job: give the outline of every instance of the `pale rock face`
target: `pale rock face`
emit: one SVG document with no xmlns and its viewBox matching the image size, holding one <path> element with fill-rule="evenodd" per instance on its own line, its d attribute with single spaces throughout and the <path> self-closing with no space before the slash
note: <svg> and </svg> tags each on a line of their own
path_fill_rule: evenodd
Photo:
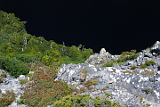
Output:
<svg viewBox="0 0 160 107">
<path fill-rule="evenodd" d="M 97 53 L 93 55 L 90 56 L 85 62 L 85 63 L 93 65 L 99 65 L 97 66 L 105 65 L 106 64 L 108 60 L 112 60 L 117 58 L 117 56 L 114 56 L 109 53 L 110 52 L 106 52 L 105 48 L 103 48 L 101 49 L 99 54 Z"/>
<path fill-rule="evenodd" d="M 86 78 L 83 82 L 87 82 L 86 81 L 95 79 L 98 83 L 97 85 L 93 86 L 93 87 L 95 91 L 87 91 L 87 94 L 89 94 L 93 97 L 98 96 L 103 97 L 105 96 L 105 92 L 110 92 L 108 93 L 112 94 L 113 99 L 111 100 L 120 102 L 128 106 L 139 107 L 143 106 L 137 101 L 139 99 L 134 99 L 135 95 L 138 95 L 144 97 L 144 99 L 152 105 L 152 104 L 156 104 L 159 105 L 160 103 L 160 95 L 159 97 L 160 91 L 160 82 L 156 81 L 149 81 L 149 79 L 150 77 L 144 75 L 138 74 L 122 73 L 122 71 L 118 69 L 112 67 L 104 68 L 92 66 L 85 64 L 66 64 L 68 65 L 63 65 L 59 72 L 57 77 L 56 80 L 61 80 L 71 85 L 75 85 L 78 89 L 79 88 L 83 87 L 82 80 L 81 75 L 82 69 L 84 70 L 85 68 L 86 72 Z M 153 93 L 147 94 L 142 90 L 144 89 L 148 89 L 152 90 Z M 105 91 L 104 92 L 100 91 L 103 89 L 103 91 L 105 87 L 107 87 Z M 160 76 L 156 77 L 154 78 L 160 78 Z M 82 93 L 80 94 L 86 94 L 86 92 Z M 68 72 L 68 70 L 72 71 L 73 72 Z M 157 107 L 159 106 L 154 106 Z"/>
<path fill-rule="evenodd" d="M 158 41 L 156 41 L 156 42 L 151 49 L 156 49 L 160 48 L 160 42 Z"/>
<path fill-rule="evenodd" d="M 5 82 L 0 84 L 0 90 L 4 93 L 8 91 L 13 91 L 16 95 L 16 100 L 18 100 L 23 93 L 22 87 L 23 87 L 19 82 L 20 79 L 26 79 L 26 76 L 22 75 L 21 76 L 17 78 L 13 78 L 7 73 L 6 81 Z M 11 105 L 7 106 L 10 107 L 26 107 L 26 105 L 18 105 L 15 100 Z"/>
<path fill-rule="evenodd" d="M 107 53 L 105 49 L 106 48 L 102 48 L 100 51 L 100 55 L 103 55 Z"/>
<path fill-rule="evenodd" d="M 101 97 L 105 97 L 106 92 L 111 94 L 112 96 L 112 101 L 116 101 L 121 103 L 127 106 L 128 107 L 144 107 L 146 103 L 152 105 L 149 107 L 160 107 L 160 59 L 159 55 L 160 49 L 160 42 L 156 42 L 153 47 L 145 50 L 139 53 L 137 58 L 133 60 L 130 60 L 121 65 L 116 65 L 116 63 L 114 67 L 101 67 L 101 65 L 105 64 L 106 61 L 111 60 L 117 59 L 119 56 L 110 54 L 103 48 L 101 49 L 100 54 L 96 54 L 92 55 L 87 59 L 85 64 L 64 64 L 58 73 L 56 80 L 60 80 L 64 81 L 68 84 L 73 85 L 80 89 L 80 88 L 85 87 L 83 83 L 87 82 L 89 80 L 96 80 L 98 84 L 90 87 L 94 89 L 95 90 L 88 90 L 85 92 L 80 93 L 83 94 L 88 94 L 93 97 L 99 96 Z M 152 60 L 157 63 L 155 65 L 151 65 L 144 69 L 141 68 L 140 65 L 145 63 L 148 60 Z M 137 67 L 136 68 L 135 70 L 131 70 L 132 65 L 133 66 Z M 84 77 L 82 71 L 85 71 L 85 79 L 81 77 Z M 139 102 L 143 97 L 143 104 Z"/>
<path fill-rule="evenodd" d="M 24 79 L 26 79 L 26 76 L 24 75 L 20 75 L 18 78 L 19 80 Z"/>
</svg>

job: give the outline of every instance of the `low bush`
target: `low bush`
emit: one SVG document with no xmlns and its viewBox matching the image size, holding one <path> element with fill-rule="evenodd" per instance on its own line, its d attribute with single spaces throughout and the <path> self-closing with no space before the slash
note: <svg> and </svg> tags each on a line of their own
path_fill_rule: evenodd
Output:
<svg viewBox="0 0 160 107">
<path fill-rule="evenodd" d="M 28 63 L 38 61 L 40 61 L 41 57 L 36 55 L 31 55 L 28 53 L 26 54 L 19 54 L 15 56 L 17 60 L 24 61 L 22 62 Z"/>
<path fill-rule="evenodd" d="M 0 60 L 0 65 L 4 70 L 8 71 L 11 76 L 18 77 L 20 75 L 25 75 L 29 72 L 29 68 L 28 67 L 25 63 L 14 58 L 10 58 L 2 57 L 1 55 Z"/>
<path fill-rule="evenodd" d="M 146 68 L 151 65 L 155 65 L 157 63 L 155 61 L 151 60 L 147 60 L 145 63 L 140 65 L 140 68 L 144 69 L 145 68 Z"/>
<path fill-rule="evenodd" d="M 103 64 L 103 67 L 113 67 L 116 62 L 112 60 L 108 61 L 107 62 L 104 66 Z"/>
<path fill-rule="evenodd" d="M 138 55 L 136 52 L 136 50 L 132 50 L 130 51 L 122 52 L 120 57 L 118 58 L 116 62 L 118 63 L 122 63 L 127 61 L 130 60 L 136 59 Z"/>
<path fill-rule="evenodd" d="M 21 100 L 24 104 L 26 104 L 30 107 L 46 107 L 48 105 L 53 104 L 53 102 L 61 98 L 62 97 L 67 95 L 71 93 L 72 92 L 71 88 L 69 88 L 67 84 L 61 81 L 54 81 L 55 73 L 53 72 L 57 72 L 55 70 L 47 67 L 48 68 L 43 67 L 41 70 L 35 71 L 33 75 L 32 76 L 33 82 L 27 85 L 25 89 L 24 87 L 24 94 Z"/>
<path fill-rule="evenodd" d="M 72 96 L 67 96 L 59 100 L 54 103 L 54 107 L 91 107 L 89 106 L 98 107 L 119 107 L 121 106 L 117 103 L 113 102 L 108 99 L 100 99 L 99 97 L 93 98 L 92 98 L 88 95 L 70 95 Z"/>
<path fill-rule="evenodd" d="M 133 66 L 129 69 L 134 70 L 138 67 L 134 66 Z"/>
</svg>

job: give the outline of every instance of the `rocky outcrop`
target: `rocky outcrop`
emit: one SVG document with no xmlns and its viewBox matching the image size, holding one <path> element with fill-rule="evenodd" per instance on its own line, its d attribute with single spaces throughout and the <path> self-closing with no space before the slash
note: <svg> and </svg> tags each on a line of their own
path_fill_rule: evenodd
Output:
<svg viewBox="0 0 160 107">
<path fill-rule="evenodd" d="M 118 57 L 118 55 L 112 55 L 108 52 L 106 52 L 106 51 L 103 47 L 100 51 L 100 53 L 95 53 L 95 54 L 90 56 L 85 62 L 85 63 L 97 66 L 101 66 L 106 64 L 108 61 L 117 59 Z"/>
<path fill-rule="evenodd" d="M 128 106 L 139 107 L 144 106 L 142 105 L 149 104 L 154 105 L 154 107 L 159 107 L 160 105 L 160 75 L 147 76 L 142 74 L 127 72 L 124 70 L 119 70 L 112 67 L 103 68 L 99 67 L 96 67 L 92 65 L 82 64 L 70 64 L 66 65 L 64 64 L 58 74 L 57 80 L 61 80 L 66 82 L 71 85 L 75 86 L 78 90 L 83 88 L 86 90 L 80 94 L 89 94 L 94 97 L 96 96 L 105 97 L 106 97 L 105 94 L 106 92 L 111 94 L 112 95 L 112 99 L 113 101 L 117 101 L 124 104 Z M 84 84 L 90 80 L 92 80 L 97 81 L 97 85 L 95 85 L 88 88 L 92 88 L 91 90 L 87 89 Z M 143 104 L 140 100 L 144 99 Z M 85 78 L 82 76 L 86 75 Z M 147 72 L 151 72 L 153 71 L 149 71 Z"/>
<path fill-rule="evenodd" d="M 22 91 L 23 85 L 20 84 L 19 80 L 22 79 L 26 79 L 26 76 L 22 75 L 18 78 L 14 78 L 12 77 L 7 73 L 6 72 L 6 71 L 0 69 L 0 72 L 5 72 L 6 76 L 5 79 L 6 80 L 2 82 L 4 83 L 0 83 L 0 91 L 1 89 L 2 93 L 6 93 L 8 91 L 13 91 L 15 93 L 16 97 L 16 101 L 15 101 L 10 105 L 7 107 L 26 107 L 26 105 L 18 105 L 17 102 L 22 94 L 23 94 L 23 89 Z"/>
<path fill-rule="evenodd" d="M 160 56 L 159 58 L 160 43 L 156 42 L 153 47 L 145 50 L 139 53 L 137 58 L 132 60 L 127 61 L 121 65 L 115 64 L 114 67 L 99 67 L 104 64 L 105 61 L 107 64 L 107 61 L 116 59 L 121 56 L 119 56 L 110 54 L 103 49 L 100 52 L 100 54 L 95 54 L 89 57 L 84 64 L 63 64 L 62 67 L 58 73 L 56 80 L 61 80 L 75 87 L 80 91 L 76 92 L 79 94 L 88 94 L 94 97 L 98 96 L 103 97 L 108 97 L 113 101 L 119 102 L 127 106 L 128 107 L 143 107 L 147 106 L 154 107 L 160 107 Z M 153 64 L 149 64 L 144 68 L 142 68 L 142 65 L 146 63 L 146 61 L 151 61 L 152 63 Z M 133 68 L 134 65 L 134 70 Z"/>
</svg>

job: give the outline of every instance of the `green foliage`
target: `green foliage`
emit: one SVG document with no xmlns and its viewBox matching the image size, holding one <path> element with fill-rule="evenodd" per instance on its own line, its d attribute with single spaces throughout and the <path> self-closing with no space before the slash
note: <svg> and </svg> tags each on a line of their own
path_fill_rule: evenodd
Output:
<svg viewBox="0 0 160 107">
<path fill-rule="evenodd" d="M 29 54 L 17 54 L 13 56 L 17 58 L 16 59 L 26 63 L 32 63 L 30 62 L 40 61 L 41 60 L 40 56 Z"/>
<path fill-rule="evenodd" d="M 75 46 L 71 46 L 68 51 L 68 56 L 74 59 L 78 59 L 82 58 L 82 55 L 80 49 Z"/>
<path fill-rule="evenodd" d="M 105 92 L 106 97 L 112 97 L 112 94 L 106 92 L 106 94 Z"/>
<path fill-rule="evenodd" d="M 99 97 L 93 98 L 92 98 L 88 95 L 70 95 L 72 96 L 67 96 L 55 102 L 54 103 L 54 107 L 88 107 L 92 106 L 97 107 L 102 107 L 100 106 L 105 107 L 119 107 L 121 106 L 117 103 L 113 102 L 108 99 L 100 99 Z"/>
<path fill-rule="evenodd" d="M 38 37 L 28 34 L 25 29 L 25 22 L 20 21 L 20 19 L 14 16 L 16 15 L 8 13 L 1 11 L 0 12 L 0 55 L 8 57 L 12 59 L 15 58 L 20 61 L 26 63 L 30 63 L 41 62 L 46 65 L 52 67 L 58 67 L 63 63 L 81 63 L 85 61 L 93 52 L 92 49 L 90 49 L 82 48 L 82 45 L 78 47 L 76 46 L 67 47 L 67 46 L 55 43 L 54 41 L 48 41 L 46 40 L 42 37 Z"/>
<path fill-rule="evenodd" d="M 113 67 L 116 62 L 117 61 L 111 60 L 110 61 L 106 61 L 108 62 L 104 65 L 102 66 L 105 67 Z"/>
<path fill-rule="evenodd" d="M 157 63 L 155 61 L 151 60 L 147 60 L 145 63 L 140 65 L 140 66 L 142 69 L 146 68 L 151 65 L 155 65 Z"/>
<path fill-rule="evenodd" d="M 90 49 L 83 49 L 82 53 L 82 57 L 85 59 L 87 59 L 89 56 L 93 54 L 93 50 L 89 48 Z"/>
<path fill-rule="evenodd" d="M 145 107 L 151 107 L 151 105 L 149 104 L 145 104 Z"/>
<path fill-rule="evenodd" d="M 23 34 L 25 31 L 24 24 L 27 22 L 24 22 L 20 21 L 20 19 L 16 17 L 15 16 L 15 15 L 11 13 L 7 13 L 3 11 L 0 11 L 0 30 L 1 34 L 5 36 L 9 36 L 16 32 L 21 33 L 19 34 Z"/>
<path fill-rule="evenodd" d="M 148 67 L 147 65 L 143 64 L 142 65 L 141 63 L 140 68 L 144 69 Z"/>
<path fill-rule="evenodd" d="M 8 58 L 0 56 L 0 66 L 5 70 L 9 72 L 11 76 L 18 77 L 20 75 L 26 75 L 29 71 L 29 69 L 26 64 L 20 61 L 15 59 L 16 58 Z"/>
<path fill-rule="evenodd" d="M 11 91 L 7 91 L 5 94 L 1 93 L 0 94 L 0 107 L 5 107 L 11 104 L 15 99 L 15 94 Z"/>
<path fill-rule="evenodd" d="M 67 47 L 69 46 L 62 45 L 55 42 L 53 40 L 49 41 L 46 40 L 42 37 L 37 37 L 27 33 L 25 29 L 25 23 L 27 22 L 22 21 L 13 14 L 0 11 L 0 67 L 9 72 L 9 74 L 15 77 L 17 77 L 20 75 L 26 75 L 29 71 L 30 70 L 28 66 L 32 69 L 33 69 L 37 71 L 31 76 L 33 83 L 24 89 L 25 92 L 23 97 L 21 101 L 29 106 L 35 107 L 39 106 L 44 107 L 49 104 L 51 104 L 56 100 L 62 97 L 71 93 L 72 91 L 66 84 L 60 81 L 53 81 L 56 76 L 57 70 L 61 65 L 63 63 L 81 63 L 85 61 L 93 52 L 92 49 L 88 49 L 84 48 L 81 44 L 79 47 L 75 46 Z M 25 84 L 26 82 L 27 81 L 21 80 L 20 81 L 21 84 Z"/>
<path fill-rule="evenodd" d="M 133 60 L 133 59 L 137 58 L 138 54 L 137 56 L 136 50 L 131 50 L 130 52 L 126 51 L 127 52 L 122 52 L 121 55 L 116 62 L 121 64 L 121 63 L 125 62 L 129 60 Z"/>
<path fill-rule="evenodd" d="M 129 69 L 134 70 L 138 67 L 134 66 L 133 66 Z"/>
</svg>

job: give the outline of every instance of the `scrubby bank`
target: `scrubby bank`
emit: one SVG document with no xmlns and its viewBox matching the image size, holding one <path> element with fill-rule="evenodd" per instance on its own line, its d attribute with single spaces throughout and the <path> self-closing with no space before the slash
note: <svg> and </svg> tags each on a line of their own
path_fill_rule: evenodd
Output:
<svg viewBox="0 0 160 107">
<path fill-rule="evenodd" d="M 0 11 L 0 67 L 10 72 L 11 75 L 17 77 L 22 74 L 25 75 L 27 74 L 29 70 L 26 66 L 30 63 L 41 62 L 46 65 L 52 67 L 58 67 L 63 63 L 79 63 L 83 62 L 93 53 L 92 49 L 87 49 L 85 47 L 84 49 L 82 45 L 76 46 L 67 46 L 59 44 L 52 40 L 48 41 L 43 38 L 44 37 L 36 36 L 27 33 L 25 26 L 26 22 L 22 21 L 13 14 L 11 13 L 7 13 L 3 11 Z M 13 67 L 16 66 L 17 64 L 17 67 Z"/>
</svg>

